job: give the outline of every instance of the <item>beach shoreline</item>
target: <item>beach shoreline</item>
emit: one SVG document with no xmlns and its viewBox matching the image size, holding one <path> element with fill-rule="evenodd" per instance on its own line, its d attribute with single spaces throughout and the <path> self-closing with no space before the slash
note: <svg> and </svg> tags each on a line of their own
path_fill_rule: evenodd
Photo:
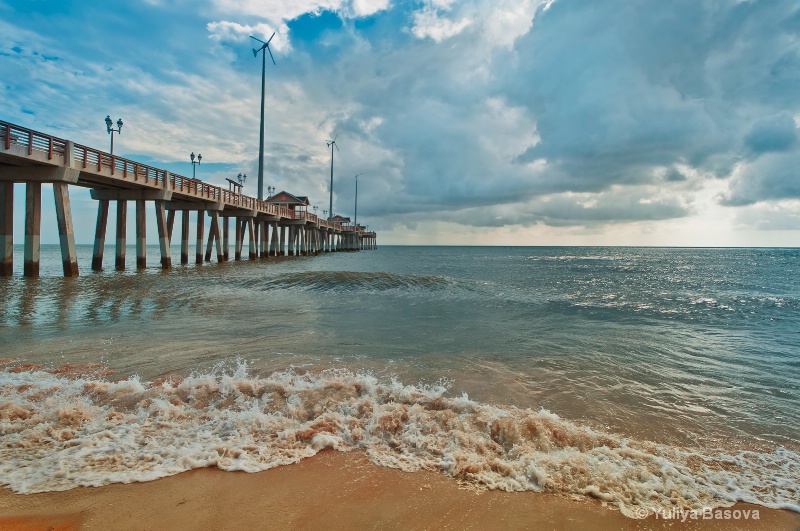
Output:
<svg viewBox="0 0 800 531">
<path fill-rule="evenodd" d="M 786 510 L 777 510 L 741 503 L 729 509 L 749 514 L 750 519 L 663 519 L 652 515 L 644 520 L 631 519 L 593 499 L 527 492 L 511 493 L 461 488 L 458 482 L 443 475 L 424 471 L 409 473 L 372 464 L 363 451 L 342 452 L 327 450 L 292 465 L 281 466 L 259 473 L 227 472 L 213 468 L 202 468 L 149 482 L 75 488 L 67 491 L 20 495 L 7 488 L 0 489 L 0 529 L 11 530 L 176 529 L 370 529 L 523 529 L 527 528 L 570 529 L 716 529 L 795 530 L 800 526 L 800 515 Z M 758 511 L 759 520 L 753 519 L 754 511 Z"/>
</svg>

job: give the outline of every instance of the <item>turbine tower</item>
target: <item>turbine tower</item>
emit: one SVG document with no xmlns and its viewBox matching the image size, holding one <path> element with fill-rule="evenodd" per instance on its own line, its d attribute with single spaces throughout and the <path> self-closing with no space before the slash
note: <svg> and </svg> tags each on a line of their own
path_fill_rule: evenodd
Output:
<svg viewBox="0 0 800 531">
<path fill-rule="evenodd" d="M 328 221 L 332 220 L 333 214 L 332 206 L 333 184 L 333 149 L 335 145 L 337 151 L 339 151 L 338 145 L 336 145 L 336 138 L 338 137 L 338 133 L 333 140 L 326 141 L 327 146 L 331 148 L 331 167 L 330 190 L 330 198 L 328 216 L 329 214 Z"/>
<path fill-rule="evenodd" d="M 358 177 L 362 175 L 364 175 L 364 173 L 360 173 L 360 174 L 355 175 L 355 217 L 354 226 L 357 226 L 357 206 L 358 186 Z"/>
<path fill-rule="evenodd" d="M 263 173 L 264 151 L 264 137 L 265 95 L 265 79 L 266 57 L 266 52 L 270 52 L 269 53 L 274 65 L 276 65 L 274 58 L 269 47 L 271 41 L 275 35 L 274 31 L 272 35 L 266 42 L 252 36 L 251 38 L 261 43 L 261 47 L 253 50 L 254 57 L 257 57 L 258 53 L 262 51 L 262 74 L 261 107 L 260 136 L 259 154 L 258 177 L 257 187 L 258 189 L 258 200 L 263 200 Z"/>
</svg>

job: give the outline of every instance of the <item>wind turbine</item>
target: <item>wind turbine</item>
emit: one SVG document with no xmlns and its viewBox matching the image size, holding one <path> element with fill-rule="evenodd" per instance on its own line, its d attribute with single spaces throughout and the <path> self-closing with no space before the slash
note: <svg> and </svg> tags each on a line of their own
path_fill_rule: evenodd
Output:
<svg viewBox="0 0 800 531">
<path fill-rule="evenodd" d="M 331 148 L 331 168 L 330 191 L 329 216 L 328 221 L 332 220 L 333 214 L 332 205 L 333 183 L 333 147 L 335 146 L 337 151 L 339 151 L 338 145 L 336 145 L 336 139 L 339 134 L 335 135 L 333 140 L 326 140 L 327 146 Z"/>
<path fill-rule="evenodd" d="M 355 217 L 354 226 L 357 226 L 357 205 L 358 185 L 358 177 L 362 175 L 364 175 L 364 173 L 360 173 L 360 174 L 355 175 Z"/>
<path fill-rule="evenodd" d="M 260 48 L 252 50 L 255 58 L 259 54 L 257 53 L 262 52 L 262 80 L 261 103 L 260 141 L 259 152 L 258 181 L 257 185 L 258 189 L 258 199 L 263 201 L 263 172 L 264 150 L 264 118 L 265 96 L 265 79 L 266 57 L 266 52 L 269 52 L 272 62 L 276 65 L 274 58 L 269 47 L 270 41 L 276 36 L 274 31 L 272 35 L 266 42 L 252 36 L 249 37 L 263 44 Z"/>
</svg>

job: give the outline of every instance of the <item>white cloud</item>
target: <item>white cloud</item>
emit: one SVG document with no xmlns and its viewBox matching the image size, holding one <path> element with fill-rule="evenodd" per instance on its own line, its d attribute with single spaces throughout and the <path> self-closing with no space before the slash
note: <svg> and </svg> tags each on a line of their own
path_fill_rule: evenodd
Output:
<svg viewBox="0 0 800 531">
<path fill-rule="evenodd" d="M 441 12 L 441 10 L 448 10 L 452 2 L 439 0 L 439 1 L 432 1 L 421 9 L 415 12 L 413 16 L 414 24 L 411 29 L 412 34 L 416 37 L 420 39 L 430 38 L 438 43 L 457 35 L 465 29 L 473 24 L 472 20 L 466 17 L 456 21 L 446 18 Z"/>
<path fill-rule="evenodd" d="M 352 7 L 355 16 L 360 17 L 370 16 L 381 11 L 386 10 L 389 6 L 389 0 L 353 0 Z"/>
<path fill-rule="evenodd" d="M 235 22 L 223 21 L 207 23 L 207 28 L 210 34 L 209 37 L 217 42 L 232 41 L 248 41 L 251 35 L 266 41 L 275 33 L 275 36 L 270 43 L 271 49 L 280 52 L 285 52 L 291 50 L 291 44 L 289 38 L 289 29 L 287 25 L 283 23 L 276 27 L 265 23 L 259 23 L 252 25 L 243 25 Z M 255 41 L 252 41 L 255 47 Z"/>
<path fill-rule="evenodd" d="M 270 21 L 275 26 L 308 13 L 313 13 L 317 14 L 324 10 L 338 11 L 347 3 L 343 0 L 212 0 L 214 6 L 222 13 L 244 16 L 253 16 Z"/>
</svg>

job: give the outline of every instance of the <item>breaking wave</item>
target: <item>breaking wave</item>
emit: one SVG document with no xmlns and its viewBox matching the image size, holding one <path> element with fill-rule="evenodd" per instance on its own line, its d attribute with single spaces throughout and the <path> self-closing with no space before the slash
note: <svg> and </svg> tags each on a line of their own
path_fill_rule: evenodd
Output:
<svg viewBox="0 0 800 531">
<path fill-rule="evenodd" d="M 625 514 L 635 518 L 638 508 L 662 510 L 725 506 L 741 501 L 798 511 L 800 455 L 779 447 L 772 453 L 694 450 L 632 440 L 577 425 L 548 411 L 482 404 L 463 396 L 447 396 L 447 382 L 413 386 L 343 369 L 308 372 L 289 370 L 258 377 L 250 375 L 244 362 L 234 368 L 147 383 L 135 377 L 113 383 L 96 370 L 91 376 L 31 367 L 10 368 L 0 372 L 0 482 L 21 494 L 154 479 L 201 467 L 254 472 L 296 462 L 327 448 L 345 451 L 363 448 L 374 463 L 409 471 L 435 470 L 474 487 L 514 491 L 543 491 L 591 496 L 616 506 Z"/>
</svg>

